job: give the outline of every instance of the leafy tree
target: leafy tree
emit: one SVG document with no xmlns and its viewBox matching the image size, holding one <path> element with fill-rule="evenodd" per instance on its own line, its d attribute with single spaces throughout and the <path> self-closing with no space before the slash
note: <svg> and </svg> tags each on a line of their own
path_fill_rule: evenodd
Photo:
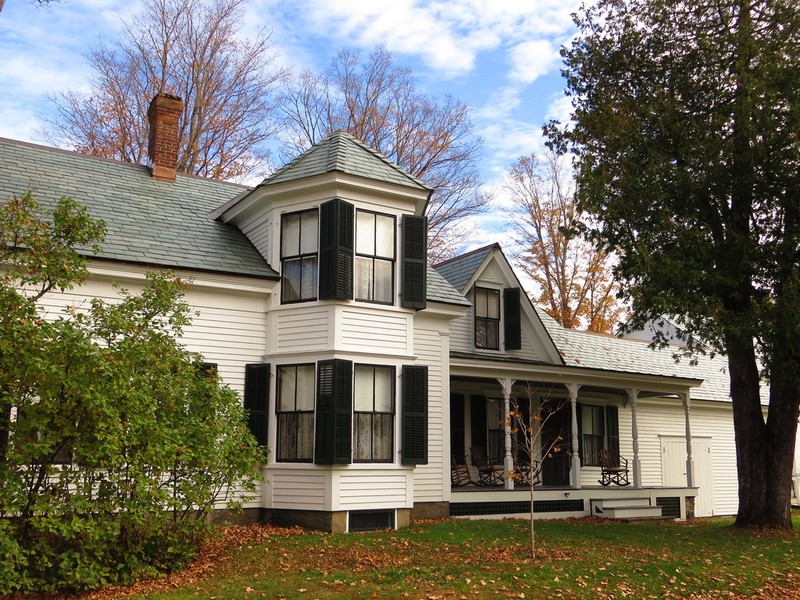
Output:
<svg viewBox="0 0 800 600">
<path fill-rule="evenodd" d="M 738 525 L 756 528 L 790 528 L 790 483 L 800 401 L 800 170 L 800 5 L 793 0 L 603 0 L 576 16 L 579 33 L 570 48 L 564 50 L 568 91 L 572 97 L 574 126 L 558 131 L 551 127 L 552 141 L 577 153 L 579 207 L 602 219 L 593 230 L 606 249 L 620 252 L 616 270 L 636 312 L 634 327 L 664 314 L 679 315 L 691 352 L 702 342 L 727 356 L 736 440 L 739 494 Z M 762 379 L 769 383 L 769 401 L 765 419 L 759 384 Z"/>
<path fill-rule="evenodd" d="M 51 214 L 40 209 L 29 193 L 0 206 L 0 258 L 7 267 L 0 288 L 0 583 L 0 595 L 15 591 L 90 588 L 174 569 L 191 556 L 204 530 L 206 514 L 234 487 L 253 492 L 261 457 L 257 444 L 246 428 L 242 405 L 236 393 L 200 371 L 201 365 L 177 341 L 190 319 L 189 307 L 180 299 L 187 284 L 164 275 L 153 275 L 139 295 L 120 290 L 118 302 L 106 302 L 96 299 L 64 309 L 60 314 L 45 314 L 48 294 L 76 286 L 86 277 L 86 261 L 74 248 L 96 247 L 105 228 L 71 199 L 62 199 Z"/>
<path fill-rule="evenodd" d="M 283 141 L 293 156 L 335 131 L 344 130 L 386 156 L 411 174 L 436 190 L 427 207 L 429 260 L 437 262 L 452 255 L 459 243 L 455 228 L 460 221 L 483 210 L 489 198 L 479 190 L 480 182 L 476 163 L 482 150 L 482 140 L 475 136 L 468 106 L 449 96 L 442 99 L 434 98 L 418 90 L 416 81 L 409 69 L 395 65 L 391 53 L 383 46 L 378 46 L 366 59 L 357 51 L 341 50 L 323 75 L 305 71 L 293 79 L 285 88 L 281 102 L 286 128 Z"/>
<path fill-rule="evenodd" d="M 514 205 L 508 213 L 508 227 L 513 232 L 518 250 L 515 256 L 516 265 L 533 280 L 540 291 L 534 300 L 563 327 L 573 329 L 585 327 L 589 331 L 611 333 L 625 310 L 616 301 L 617 285 L 612 276 L 609 254 L 576 233 L 576 228 L 583 220 L 576 206 L 573 178 L 563 158 L 550 151 L 543 156 L 531 154 L 519 158 L 509 170 L 505 186 Z"/>
<path fill-rule="evenodd" d="M 87 56 L 93 71 L 89 94 L 68 91 L 50 97 L 57 107 L 57 116 L 45 120 L 43 132 L 51 142 L 72 147 L 85 154 L 137 163 L 146 162 L 148 145 L 147 112 L 150 100 L 158 93 L 163 92 L 182 97 L 185 107 L 179 123 L 178 171 L 218 179 L 242 178 L 263 168 L 269 153 L 266 144 L 275 134 L 275 89 L 287 73 L 277 66 L 269 35 L 262 31 L 250 42 L 239 35 L 244 0 L 144 0 L 142 13 L 123 25 L 122 37 L 109 47 L 101 44 Z"/>
</svg>

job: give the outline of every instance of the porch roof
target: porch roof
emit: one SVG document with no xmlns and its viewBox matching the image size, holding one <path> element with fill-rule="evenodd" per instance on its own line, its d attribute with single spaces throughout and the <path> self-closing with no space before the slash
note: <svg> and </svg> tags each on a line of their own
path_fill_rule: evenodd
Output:
<svg viewBox="0 0 800 600">
<path fill-rule="evenodd" d="M 498 379 L 507 378 L 522 381 L 538 381 L 559 384 L 577 384 L 613 390 L 638 389 L 641 397 L 649 395 L 657 396 L 684 393 L 701 385 L 704 381 L 698 378 L 646 373 L 639 373 L 628 370 L 619 370 L 581 365 L 555 365 L 504 357 L 492 359 L 467 353 L 452 352 L 450 356 L 450 377 L 458 377 Z"/>
</svg>

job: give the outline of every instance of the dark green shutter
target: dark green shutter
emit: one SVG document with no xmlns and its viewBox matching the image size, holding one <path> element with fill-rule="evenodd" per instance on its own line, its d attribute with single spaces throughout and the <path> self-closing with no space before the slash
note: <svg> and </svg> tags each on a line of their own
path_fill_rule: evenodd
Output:
<svg viewBox="0 0 800 600">
<path fill-rule="evenodd" d="M 402 425 L 401 458 L 402 464 L 428 464 L 428 367 L 403 365 L 402 370 Z"/>
<path fill-rule="evenodd" d="M 248 426 L 251 432 L 261 446 L 267 446 L 269 385 L 270 377 L 270 364 L 246 364 L 245 369 L 244 402 L 244 407 L 248 415 Z"/>
<path fill-rule="evenodd" d="M 336 198 L 322 204 L 320 208 L 320 242 L 319 265 L 319 299 L 335 299 L 352 300 L 353 294 L 354 206 L 340 199 Z"/>
<path fill-rule="evenodd" d="M 584 453 L 582 433 L 582 407 L 581 403 L 577 403 L 576 406 L 577 432 L 578 446 L 580 463 L 583 467 L 585 458 Z"/>
<path fill-rule="evenodd" d="M 519 288 L 509 288 L 504 290 L 503 297 L 504 304 L 503 309 L 505 350 L 517 350 L 521 349 L 521 294 Z"/>
<path fill-rule="evenodd" d="M 319 464 L 351 464 L 352 422 L 352 362 L 340 359 L 319 361 L 317 372 L 317 396 L 314 463 Z"/>
<path fill-rule="evenodd" d="M 614 406 L 606 406 L 606 423 L 607 449 L 619 456 L 619 430 L 618 407 Z"/>
<path fill-rule="evenodd" d="M 426 305 L 427 257 L 427 219 L 423 216 L 402 215 L 402 236 L 403 240 L 402 249 L 401 278 L 401 305 L 407 308 L 424 309 Z"/>
</svg>

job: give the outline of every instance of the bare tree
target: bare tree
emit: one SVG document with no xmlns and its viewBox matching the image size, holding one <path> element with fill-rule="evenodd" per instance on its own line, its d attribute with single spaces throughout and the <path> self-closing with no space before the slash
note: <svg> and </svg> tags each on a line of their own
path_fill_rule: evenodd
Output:
<svg viewBox="0 0 800 600">
<path fill-rule="evenodd" d="M 414 176 L 435 189 L 426 213 L 429 221 L 429 259 L 435 262 L 451 256 L 459 245 L 453 228 L 465 218 L 483 211 L 489 198 L 481 191 L 476 162 L 482 150 L 483 141 L 474 135 L 469 106 L 449 96 L 439 99 L 420 92 L 410 69 L 393 64 L 392 54 L 383 46 L 378 46 L 366 59 L 357 51 L 341 50 L 324 74 L 302 72 L 286 86 L 281 100 L 286 126 L 284 142 L 290 155 L 306 149 L 333 131 L 344 130 L 376 149 Z"/>
<path fill-rule="evenodd" d="M 508 214 L 509 226 L 520 249 L 514 257 L 516 264 L 538 285 L 539 295 L 534 300 L 563 327 L 574 329 L 585 325 L 589 331 L 610 333 L 625 311 L 616 298 L 617 287 L 612 277 L 610 257 L 575 232 L 581 218 L 575 203 L 574 179 L 563 159 L 551 151 L 543 156 L 532 154 L 519 158 L 509 169 L 506 186 L 515 207 Z"/>
<path fill-rule="evenodd" d="M 522 388 L 526 404 L 517 399 L 513 401 L 508 417 L 508 423 L 512 434 L 517 440 L 517 453 L 522 456 L 515 457 L 519 465 L 515 464 L 514 479 L 528 485 L 529 490 L 530 532 L 530 559 L 536 559 L 534 512 L 535 485 L 539 482 L 539 472 L 541 468 L 540 456 L 542 460 L 553 459 L 555 455 L 563 451 L 562 444 L 568 435 L 567 431 L 559 431 L 557 435 L 545 439 L 543 435 L 547 423 L 567 405 L 565 400 L 552 397 L 551 390 L 539 390 L 527 381 Z M 535 410 L 537 401 L 539 410 Z"/>
<path fill-rule="evenodd" d="M 121 38 L 110 46 L 101 45 L 87 56 L 94 71 L 89 95 L 66 90 L 51 97 L 57 108 L 56 117 L 44 120 L 43 134 L 54 144 L 70 146 L 85 154 L 142 163 L 147 155 L 147 110 L 150 100 L 160 91 L 182 97 L 185 109 L 179 124 L 178 171 L 219 179 L 242 178 L 264 169 L 268 151 L 265 143 L 274 136 L 276 88 L 288 73 L 276 64 L 269 33 L 262 30 L 250 41 L 239 36 L 244 0 L 144 0 L 142 13 L 124 25 Z"/>
</svg>

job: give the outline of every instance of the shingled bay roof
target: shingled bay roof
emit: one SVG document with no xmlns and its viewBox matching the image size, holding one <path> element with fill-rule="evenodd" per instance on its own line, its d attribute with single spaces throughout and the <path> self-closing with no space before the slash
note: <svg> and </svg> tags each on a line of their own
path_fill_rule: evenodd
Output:
<svg viewBox="0 0 800 600">
<path fill-rule="evenodd" d="M 97 257 L 169 268 L 181 268 L 271 278 L 278 276 L 245 236 L 235 227 L 208 219 L 209 212 L 248 188 L 234 184 L 178 174 L 175 183 L 154 180 L 146 167 L 117 161 L 94 158 L 70 152 L 0 138 L 0 193 L 4 200 L 31 190 L 35 199 L 44 206 L 52 206 L 60 197 L 69 196 L 87 207 L 91 215 L 106 222 L 107 236 Z M 80 249 L 90 254 L 90 249 Z"/>
<path fill-rule="evenodd" d="M 438 273 L 431 266 L 427 266 L 427 300 L 431 301 L 464 306 L 470 306 L 470 302 Z"/>
<path fill-rule="evenodd" d="M 386 157 L 354 137 L 343 131 L 338 131 L 329 135 L 283 167 L 265 179 L 259 186 L 275 184 L 314 176 L 336 171 L 380 181 L 411 187 L 430 192 L 431 188 L 395 164 Z"/>
</svg>

